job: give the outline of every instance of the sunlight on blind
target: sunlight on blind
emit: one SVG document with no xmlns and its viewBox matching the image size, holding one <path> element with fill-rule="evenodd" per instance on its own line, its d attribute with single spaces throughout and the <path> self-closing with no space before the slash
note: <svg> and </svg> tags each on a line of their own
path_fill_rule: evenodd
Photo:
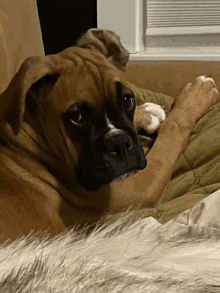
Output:
<svg viewBox="0 0 220 293">
<path fill-rule="evenodd" d="M 220 33 L 220 1 L 218 0 L 147 0 L 146 10 L 147 8 L 147 34 L 165 34 L 167 33 L 174 34 L 181 33 L 179 34 L 190 33 Z"/>
</svg>

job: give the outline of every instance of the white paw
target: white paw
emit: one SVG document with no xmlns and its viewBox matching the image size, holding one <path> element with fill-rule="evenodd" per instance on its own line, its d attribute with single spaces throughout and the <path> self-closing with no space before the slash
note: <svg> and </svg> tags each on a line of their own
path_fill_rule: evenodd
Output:
<svg viewBox="0 0 220 293">
<path fill-rule="evenodd" d="M 151 121 L 150 121 L 144 125 L 144 128 L 147 134 L 152 134 L 156 132 L 160 125 L 160 123 L 166 119 L 166 115 L 164 110 L 162 106 L 152 103 L 148 102 L 146 103 L 141 105 L 147 113 L 149 113 L 151 117 Z"/>
<path fill-rule="evenodd" d="M 203 83 L 209 81 L 211 81 L 215 86 L 215 81 L 210 77 L 204 76 L 206 75 L 202 75 L 196 78 L 200 79 Z"/>
</svg>

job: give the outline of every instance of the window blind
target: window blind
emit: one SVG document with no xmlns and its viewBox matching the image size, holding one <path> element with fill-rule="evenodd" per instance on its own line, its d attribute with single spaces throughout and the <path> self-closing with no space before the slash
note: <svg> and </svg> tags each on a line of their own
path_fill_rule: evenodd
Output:
<svg viewBox="0 0 220 293">
<path fill-rule="evenodd" d="M 147 35 L 180 34 L 184 34 L 207 33 L 220 33 L 220 0 L 146 0 L 147 31 Z"/>
</svg>

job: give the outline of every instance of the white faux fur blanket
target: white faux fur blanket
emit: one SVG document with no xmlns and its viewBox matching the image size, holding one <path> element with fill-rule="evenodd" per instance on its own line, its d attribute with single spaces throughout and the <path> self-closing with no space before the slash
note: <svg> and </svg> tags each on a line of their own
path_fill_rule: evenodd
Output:
<svg viewBox="0 0 220 293">
<path fill-rule="evenodd" d="M 27 293 L 47 292 L 60 293 L 91 293 L 107 293 L 126 292 L 124 293 L 154 292 L 185 293 L 220 292 L 220 234 L 211 229 L 200 232 L 191 237 L 176 236 L 175 239 L 167 239 L 158 222 L 152 218 L 138 219 L 127 225 L 122 225 L 126 219 L 126 214 L 114 224 L 103 229 L 97 229 L 88 237 L 81 233 L 77 233 L 71 230 L 51 240 L 39 240 L 32 235 L 8 245 L 3 245 L 0 249 L 0 292 Z"/>
</svg>

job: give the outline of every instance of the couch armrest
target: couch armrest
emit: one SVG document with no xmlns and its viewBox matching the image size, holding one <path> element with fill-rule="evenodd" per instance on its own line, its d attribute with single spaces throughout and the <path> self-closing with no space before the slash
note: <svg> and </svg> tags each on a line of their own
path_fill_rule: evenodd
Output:
<svg viewBox="0 0 220 293">
<path fill-rule="evenodd" d="M 40 56 L 44 55 L 44 48 L 42 39 L 37 7 L 36 0 L 1 0 L 0 7 L 0 62 L 1 66 L 0 71 L 0 93 L 4 90 L 25 59 L 28 57 L 36 55 Z"/>
</svg>

